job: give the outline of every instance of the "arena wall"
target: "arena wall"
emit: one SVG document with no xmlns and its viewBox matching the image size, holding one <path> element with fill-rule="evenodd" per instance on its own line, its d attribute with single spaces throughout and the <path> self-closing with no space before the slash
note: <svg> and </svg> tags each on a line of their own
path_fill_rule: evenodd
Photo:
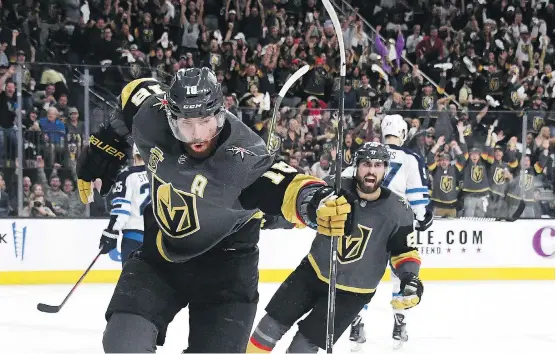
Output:
<svg viewBox="0 0 556 354">
<path fill-rule="evenodd" d="M 467 220 L 437 220 L 430 229 L 417 235 L 413 242 L 419 247 L 422 257 L 421 279 L 426 280 L 458 281 L 467 280 L 555 280 L 555 220 L 519 220 L 515 222 L 491 222 Z M 106 220 L 23 219 L 1 219 L 0 224 L 0 284 L 47 284 L 74 283 L 95 256 L 102 230 L 107 224 Z M 307 228 L 291 230 L 262 230 L 260 244 L 260 277 L 262 282 L 279 282 L 285 279 L 309 250 L 315 232 Z M 117 280 L 121 266 L 119 251 L 115 250 L 109 254 L 101 257 L 85 281 L 99 283 L 109 283 Z M 384 279 L 389 280 L 389 270 Z"/>
</svg>

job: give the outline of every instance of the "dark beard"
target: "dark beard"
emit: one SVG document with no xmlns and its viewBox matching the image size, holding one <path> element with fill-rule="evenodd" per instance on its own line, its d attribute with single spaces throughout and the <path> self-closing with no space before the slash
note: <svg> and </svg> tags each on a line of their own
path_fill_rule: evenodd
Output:
<svg viewBox="0 0 556 354">
<path fill-rule="evenodd" d="M 188 155 L 194 159 L 201 160 L 202 160 L 208 157 L 212 154 L 215 149 L 217 141 L 216 137 L 211 140 L 211 141 L 207 148 L 203 151 L 202 152 L 198 152 L 194 150 L 190 147 L 190 144 L 184 144 L 184 147 Z"/>
<path fill-rule="evenodd" d="M 383 179 L 377 180 L 377 183 L 372 187 L 367 187 L 364 182 L 364 177 L 362 178 L 358 176 L 356 177 L 357 189 L 360 191 L 365 194 L 369 194 L 374 192 L 379 189 L 382 183 Z"/>
</svg>

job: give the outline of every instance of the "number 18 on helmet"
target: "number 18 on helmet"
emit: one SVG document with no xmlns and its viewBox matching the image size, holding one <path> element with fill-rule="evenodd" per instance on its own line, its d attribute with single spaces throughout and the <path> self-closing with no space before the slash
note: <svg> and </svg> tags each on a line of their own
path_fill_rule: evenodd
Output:
<svg viewBox="0 0 556 354">
<path fill-rule="evenodd" d="M 179 140 L 189 144 L 201 143 L 209 141 L 219 134 L 224 125 L 226 112 L 223 106 L 224 100 L 222 91 L 214 73 L 208 68 L 204 67 L 200 69 L 196 68 L 184 69 L 179 70 L 173 80 L 167 93 L 168 121 L 174 136 Z"/>
</svg>

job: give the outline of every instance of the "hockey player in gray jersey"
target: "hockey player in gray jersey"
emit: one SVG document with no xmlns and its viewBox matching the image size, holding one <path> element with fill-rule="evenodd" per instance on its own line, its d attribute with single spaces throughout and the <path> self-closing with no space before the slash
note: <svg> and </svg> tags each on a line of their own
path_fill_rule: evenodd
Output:
<svg viewBox="0 0 556 354">
<path fill-rule="evenodd" d="M 112 189 L 112 196 L 109 226 L 103 231 L 100 244 L 103 253 L 107 253 L 116 248 L 119 233 L 122 232 L 121 253 L 122 266 L 127 261 L 131 253 L 141 245 L 143 241 L 144 228 L 143 215 L 145 208 L 150 202 L 150 189 L 144 162 L 135 144 L 133 147 L 133 158 L 134 162 L 132 167 L 126 168 L 120 172 Z"/>
<path fill-rule="evenodd" d="M 411 308 L 419 303 L 423 292 L 423 286 L 419 278 L 420 258 L 416 248 L 409 246 L 408 242 L 413 236 L 413 212 L 405 200 L 381 185 L 389 160 L 388 148 L 379 143 L 366 143 L 356 153 L 353 161 L 355 172 L 353 178 L 342 178 L 342 188 L 351 193 L 352 213 L 346 227 L 352 232 L 339 240 L 335 329 L 335 341 L 339 338 L 365 305 L 371 300 L 390 260 L 401 281 L 401 296 L 394 298 L 391 303 L 395 308 L 404 309 Z M 299 329 L 288 349 L 288 353 L 317 353 L 319 348 L 325 349 L 327 305 L 330 259 L 330 240 L 318 232 L 309 253 L 275 293 L 266 308 L 266 314 L 256 328 L 250 340 L 247 352 L 270 352 L 285 333 L 305 314 L 309 312 L 308 316 L 298 323 Z M 309 203 L 308 216 L 318 207 Z"/>
<path fill-rule="evenodd" d="M 280 215 L 293 224 L 309 224 L 324 235 L 335 236 L 345 235 L 344 225 L 352 208 L 344 196 L 334 196 L 334 190 L 319 179 L 298 173 L 296 169 L 282 162 L 276 162 L 274 155 L 268 154 L 264 141 L 238 119 L 224 109 L 222 91 L 214 73 L 208 68 L 179 70 L 169 88 L 161 93 L 156 83 L 144 83 L 148 87 L 126 87 L 122 92 L 122 107 L 116 111 L 108 124 L 92 135 L 89 147 L 80 161 L 78 175 L 82 200 L 87 201 L 90 182 L 99 177 L 108 182 L 113 171 L 123 164 L 130 139 L 134 142 L 147 165 L 147 175 L 150 183 L 151 203 L 144 209 L 144 239 L 142 245 L 125 264 L 106 313 L 107 325 L 102 339 L 105 352 L 145 353 L 156 351 L 156 346 L 164 343 L 166 328 L 180 310 L 187 306 L 189 310 L 189 338 L 187 352 L 240 353 L 246 350 L 258 302 L 258 243 L 261 220 L 256 218 L 261 212 L 271 215 Z M 140 108 L 132 118 L 123 112 L 130 104 Z M 322 206 L 314 213 L 307 215 L 308 203 Z"/>
</svg>

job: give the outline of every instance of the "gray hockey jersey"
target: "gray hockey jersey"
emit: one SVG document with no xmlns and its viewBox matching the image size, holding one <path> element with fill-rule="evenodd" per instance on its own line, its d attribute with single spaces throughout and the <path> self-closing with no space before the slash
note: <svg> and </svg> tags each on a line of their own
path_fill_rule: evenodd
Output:
<svg viewBox="0 0 556 354">
<path fill-rule="evenodd" d="M 397 273 L 410 272 L 418 275 L 420 264 L 420 258 L 417 249 L 408 245 L 414 235 L 413 224 L 413 213 L 408 203 L 401 197 L 386 188 L 382 188 L 381 196 L 375 201 L 358 200 L 354 205 L 352 212 L 353 219 L 351 235 L 340 238 L 338 244 L 338 265 L 337 288 L 346 291 L 358 293 L 370 293 L 374 292 L 384 273 L 389 260 Z M 312 244 L 308 259 L 318 278 L 325 282 L 329 282 L 330 252 L 331 242 L 330 237 L 318 234 Z M 355 193 L 353 178 L 343 178 L 342 187 Z"/>
<path fill-rule="evenodd" d="M 487 174 L 488 153 L 482 151 L 480 160 L 475 165 L 470 159 L 466 144 L 461 144 L 462 151 L 467 162 L 463 170 L 463 182 L 462 191 L 468 193 L 472 193 L 477 196 L 486 195 L 490 189 L 489 180 Z"/>
<path fill-rule="evenodd" d="M 260 211 L 275 215 L 283 214 L 288 221 L 296 223 L 296 199 L 299 191 L 304 188 L 322 187 L 324 181 L 312 177 L 298 174 L 296 169 L 282 162 L 275 163 L 274 155 L 268 154 L 264 141 L 232 114 L 227 113 L 224 127 L 218 138 L 217 147 L 208 158 L 201 160 L 194 159 L 186 153 L 183 143 L 174 138 L 169 128 L 165 106 L 165 94 L 154 94 L 145 99 L 133 121 L 133 139 L 146 163 L 151 190 L 151 202 L 153 213 L 160 230 L 154 241 L 159 252 L 165 260 L 173 262 L 184 262 L 205 252 L 228 236 L 239 230 Z M 148 237 L 155 237 L 145 232 L 145 242 L 152 242 Z"/>
</svg>

